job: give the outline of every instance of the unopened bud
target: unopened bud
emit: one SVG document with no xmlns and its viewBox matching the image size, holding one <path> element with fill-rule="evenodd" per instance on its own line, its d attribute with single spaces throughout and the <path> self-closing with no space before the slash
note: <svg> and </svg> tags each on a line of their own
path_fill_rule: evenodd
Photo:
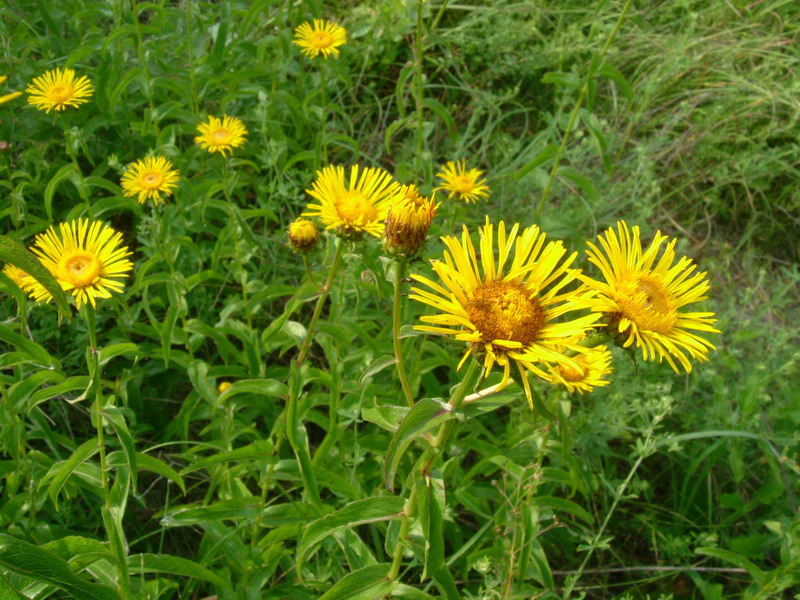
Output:
<svg viewBox="0 0 800 600">
<path fill-rule="evenodd" d="M 438 207 L 435 203 L 435 194 L 430 198 L 420 195 L 416 186 L 410 185 L 402 187 L 392 200 L 392 204 L 387 217 L 383 237 L 383 247 L 389 254 L 411 258 L 421 250 Z"/>
<path fill-rule="evenodd" d="M 290 224 L 288 232 L 289 244 L 296 252 L 307 252 L 313 249 L 317 245 L 319 238 L 319 234 L 315 224 L 311 221 L 303 218 L 299 218 Z"/>
</svg>

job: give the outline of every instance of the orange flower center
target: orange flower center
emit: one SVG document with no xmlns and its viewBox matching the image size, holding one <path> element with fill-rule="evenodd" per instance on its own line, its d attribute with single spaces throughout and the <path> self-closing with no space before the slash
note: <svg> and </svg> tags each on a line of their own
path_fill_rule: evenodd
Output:
<svg viewBox="0 0 800 600">
<path fill-rule="evenodd" d="M 499 281 L 494 281 L 479 285 L 474 291 L 465 308 L 472 322 L 480 332 L 485 341 L 502 340 L 518 342 L 525 346 L 535 341 L 544 323 L 544 313 L 537 299 L 521 286 L 514 283 Z"/>
<path fill-rule="evenodd" d="M 312 35 L 310 39 L 310 43 L 316 48 L 322 49 L 330 46 L 333 42 L 333 38 L 328 32 L 324 31 L 317 31 Z"/>
<path fill-rule="evenodd" d="M 148 171 L 142 175 L 140 181 L 143 188 L 150 189 L 158 189 L 162 184 L 164 180 L 162 173 L 155 171 Z"/>
<path fill-rule="evenodd" d="M 360 193 L 354 192 L 349 192 L 335 202 L 334 206 L 341 219 L 353 224 L 362 224 L 372 222 L 376 220 L 378 216 L 377 210 L 372 202 L 365 198 Z"/>
<path fill-rule="evenodd" d="M 640 273 L 621 279 L 617 284 L 616 288 L 615 301 L 619 306 L 623 315 L 635 324 L 638 328 L 662 334 L 670 333 L 678 316 L 677 309 L 671 294 L 661 282 L 645 273 Z"/>
<path fill-rule="evenodd" d="M 70 99 L 73 94 L 73 90 L 71 86 L 67 85 L 60 85 L 60 84 L 52 87 L 49 91 L 49 96 L 51 101 L 57 103 L 61 103 L 65 101 Z"/>
<path fill-rule="evenodd" d="M 60 274 L 60 278 L 68 282 L 77 288 L 84 288 L 89 286 L 101 275 L 101 263 L 94 254 L 82 250 L 62 259 L 59 270 Z"/>
<path fill-rule="evenodd" d="M 228 143 L 231 137 L 231 132 L 226 129 L 217 129 L 212 135 L 213 142 L 220 145 Z"/>
<path fill-rule="evenodd" d="M 582 381 L 585 377 L 585 373 L 582 373 L 576 369 L 568 365 L 559 365 L 558 367 L 560 375 L 568 382 L 574 383 Z"/>
<path fill-rule="evenodd" d="M 472 178 L 466 175 L 461 175 L 453 179 L 452 183 L 452 187 L 456 192 L 463 193 L 468 193 L 472 191 L 475 187 L 474 182 Z"/>
</svg>

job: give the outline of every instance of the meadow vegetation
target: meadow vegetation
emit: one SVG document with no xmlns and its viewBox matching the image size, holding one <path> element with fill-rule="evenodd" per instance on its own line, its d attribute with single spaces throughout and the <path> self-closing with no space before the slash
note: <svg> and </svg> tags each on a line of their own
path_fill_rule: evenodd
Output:
<svg viewBox="0 0 800 600">
<path fill-rule="evenodd" d="M 471 0 L 291 1 L 9 0 L 0 11 L 0 261 L 10 266 L 0 273 L 0 598 L 160 599 L 585 598 L 800 598 L 799 297 L 800 4 L 794 1 Z M 602 275 L 586 250 L 620 221 L 639 228 L 644 251 L 660 232 L 697 266 L 691 288 L 694 332 L 714 348 L 678 346 L 631 337 L 625 305 L 616 312 L 599 303 Z M 468 283 L 460 256 L 464 226 L 481 257 L 504 247 L 501 221 L 520 235 L 506 266 L 542 302 L 528 306 L 517 284 L 492 280 L 487 260 L 472 259 L 483 282 Z M 58 105 L 51 82 L 37 107 L 34 79 L 56 70 L 74 69 L 73 105 Z M 57 246 L 87 222 L 102 222 L 90 237 L 117 234 L 102 253 Z M 541 256 L 509 265 L 535 224 L 547 235 Z M 560 316 L 545 311 L 553 271 L 567 283 Z M 94 255 L 117 271 L 84 281 Z M 441 287 L 450 276 L 471 300 L 462 304 Z M 514 328 L 559 330 L 545 343 Z M 665 298 L 648 278 L 647 292 L 648 311 Z M 315 18 L 336 23 L 317 43 Z M 533 349 L 525 361 L 497 339 Z M 502 295 L 505 320 L 488 316 Z M 558 270 L 577 251 L 573 270 Z"/>
</svg>

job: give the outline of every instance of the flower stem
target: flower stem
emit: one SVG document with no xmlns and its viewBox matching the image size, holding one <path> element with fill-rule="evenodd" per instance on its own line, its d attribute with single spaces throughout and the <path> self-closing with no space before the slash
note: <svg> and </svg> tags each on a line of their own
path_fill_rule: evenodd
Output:
<svg viewBox="0 0 800 600">
<path fill-rule="evenodd" d="M 401 293 L 403 280 L 405 276 L 407 268 L 407 261 L 401 258 L 396 261 L 392 318 L 392 337 L 398 375 L 400 380 L 404 395 L 409 406 L 413 408 L 415 401 L 408 380 L 407 374 L 405 368 L 401 342 L 399 336 L 401 324 L 401 315 L 402 311 L 401 300 Z"/>
<path fill-rule="evenodd" d="M 328 104 L 328 97 L 326 75 L 326 64 L 323 64 L 320 69 L 321 107 L 320 105 L 322 124 L 321 132 L 322 136 L 321 147 L 322 163 L 320 167 L 324 166 L 328 164 L 328 138 L 327 134 L 328 124 L 327 114 Z"/>
<path fill-rule="evenodd" d="M 310 267 L 310 266 L 307 254 L 303 254 L 303 262 L 305 267 L 306 273 L 310 281 L 314 286 L 316 288 L 320 291 L 322 291 L 322 288 L 317 282 Z"/>
<path fill-rule="evenodd" d="M 317 302 L 312 318 L 307 330 L 305 339 L 302 346 L 297 361 L 297 366 L 302 365 L 309 351 L 313 334 L 322 311 L 325 301 L 330 293 L 332 283 L 340 265 L 343 255 L 344 243 L 337 239 L 335 243 L 337 244 L 332 264 L 327 278 Z"/>
<path fill-rule="evenodd" d="M 158 134 L 158 124 L 155 112 L 155 108 L 153 98 L 152 87 L 149 70 L 145 59 L 142 34 L 141 25 L 137 8 L 137 0 L 131 0 L 132 18 L 134 19 L 134 23 L 137 39 L 137 54 L 143 71 L 145 83 L 145 89 L 148 100 L 152 121 L 155 126 L 155 133 Z M 189 44 L 190 50 L 191 53 L 191 44 Z"/>
<path fill-rule="evenodd" d="M 422 154 L 423 148 L 424 126 L 423 77 L 423 52 L 424 54 L 422 7 L 425 0 L 417 0 L 416 15 L 415 62 L 415 83 L 416 91 L 415 95 L 417 124 L 416 137 L 415 179 L 419 180 L 422 167 Z"/>
</svg>

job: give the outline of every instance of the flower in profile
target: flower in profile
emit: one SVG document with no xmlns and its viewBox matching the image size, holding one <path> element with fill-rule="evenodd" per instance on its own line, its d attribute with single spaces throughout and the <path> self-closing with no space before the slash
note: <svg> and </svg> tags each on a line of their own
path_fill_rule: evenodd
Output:
<svg viewBox="0 0 800 600">
<path fill-rule="evenodd" d="M 567 364 L 551 366 L 547 378 L 551 383 L 564 386 L 571 393 L 576 392 L 580 394 L 593 391 L 594 387 L 600 387 L 610 384 L 606 377 L 611 371 L 611 352 L 605 345 L 594 348 L 588 349 L 573 356 L 574 361 L 579 365 L 581 369 L 576 369 Z"/>
<path fill-rule="evenodd" d="M 383 235 L 383 247 L 389 253 L 410 258 L 417 254 L 422 248 L 439 205 L 435 203 L 435 194 L 430 198 L 420 195 L 418 188 L 414 185 L 405 185 L 393 197 L 385 223 L 385 227 Z"/>
<path fill-rule="evenodd" d="M 487 376 L 496 363 L 503 368 L 503 386 L 509 378 L 511 361 L 517 364 L 529 403 L 533 403 L 525 370 L 547 380 L 550 366 L 567 366 L 581 372 L 582 367 L 567 351 L 581 352 L 579 342 L 600 318 L 596 314 L 565 318 L 585 306 L 585 293 L 563 291 L 578 275 L 568 268 L 576 258 L 577 252 L 564 259 L 566 250 L 560 241 L 547 242 L 537 226 L 527 227 L 518 236 L 519 224 L 515 224 L 509 233 L 501 220 L 496 232 L 487 215 L 485 225 L 480 230 L 480 258 L 476 254 L 468 229 L 464 227 L 461 241 L 451 236 L 441 238 L 450 252 L 445 251 L 443 261 L 432 261 L 433 269 L 439 277 L 441 284 L 420 275 L 411 276 L 433 292 L 413 287 L 410 298 L 437 308 L 442 314 L 421 317 L 422 321 L 432 325 L 416 325 L 416 330 L 453 336 L 470 344 L 459 366 L 473 353 L 483 362 Z M 498 252 L 495 258 L 495 238 Z"/>
<path fill-rule="evenodd" d="M 344 45 L 347 41 L 347 34 L 344 28 L 334 23 L 319 19 L 314 19 L 313 24 L 306 22 L 296 28 L 294 43 L 301 48 L 301 52 L 311 58 L 315 58 L 321 54 L 327 59 L 332 54 L 336 59 L 340 53 L 338 47 Z"/>
<path fill-rule="evenodd" d="M 481 179 L 483 172 L 475 168 L 467 170 L 465 159 L 454 162 L 450 161 L 435 175 L 443 181 L 440 188 L 449 192 L 449 198 L 456 196 L 467 203 L 483 198 L 488 198 L 490 190 L 486 183 L 486 179 Z"/>
<path fill-rule="evenodd" d="M 44 233 L 36 236 L 35 246 L 30 249 L 53 275 L 65 291 L 70 291 L 75 298 L 78 307 L 87 302 L 96 307 L 96 298 L 110 298 L 111 292 L 120 293 L 125 285 L 119 278 L 127 278 L 134 264 L 125 257 L 132 255 L 125 246 L 121 247 L 122 235 L 101 222 L 79 219 L 68 223 L 60 223 L 58 233 L 52 226 Z M 50 301 L 51 294 L 38 282 L 32 281 L 26 287 L 26 291 L 38 301 Z"/>
<path fill-rule="evenodd" d="M 22 92 L 16 91 L 0 96 L 0 104 L 2 104 L 13 100 L 22 95 Z M 0 84 L 4 83 L 7 79 L 7 76 L 0 76 Z"/>
<path fill-rule="evenodd" d="M 207 149 L 210 153 L 219 152 L 224 156 L 226 151 L 232 153 L 232 149 L 237 148 L 244 144 L 247 131 L 243 123 L 240 119 L 224 115 L 222 120 L 213 116 L 209 116 L 209 120 L 200 124 L 197 128 L 201 135 L 195 137 L 195 142 L 200 145 L 202 149 Z"/>
<path fill-rule="evenodd" d="M 171 195 L 179 179 L 179 173 L 172 169 L 172 163 L 163 157 L 146 157 L 131 164 L 123 175 L 121 183 L 125 197 L 137 197 L 138 202 L 142 204 L 148 199 L 152 199 L 157 206 L 161 202 L 165 202 L 165 197 Z"/>
<path fill-rule="evenodd" d="M 319 238 L 319 233 L 316 226 L 312 221 L 298 217 L 294 222 L 290 224 L 288 231 L 289 244 L 296 252 L 307 252 L 313 249 L 317 245 Z"/>
<path fill-rule="evenodd" d="M 591 303 L 591 310 L 604 314 L 608 323 L 608 334 L 620 336 L 624 347 L 635 345 L 642 349 L 644 360 L 665 359 L 675 371 L 679 372 L 675 359 L 682 365 L 686 372 L 691 372 L 692 366 L 689 357 L 702 361 L 707 360 L 706 353 L 715 346 L 694 332 L 720 333 L 712 325 L 717 322 L 712 312 L 685 312 L 680 310 L 690 304 L 705 300 L 709 285 L 705 272 L 695 274 L 696 264 L 684 255 L 676 264 L 674 248 L 678 239 L 668 241 L 661 256 L 656 262 L 660 250 L 669 237 L 658 232 L 647 250 L 643 251 L 638 226 L 632 227 L 632 235 L 625 221 L 618 221 L 616 233 L 613 227 L 598 237 L 602 250 L 590 242 L 587 252 L 590 261 L 599 268 L 605 281 L 600 282 L 583 275 L 578 277 L 598 293 Z"/>
<path fill-rule="evenodd" d="M 228 390 L 232 385 L 232 383 L 228 381 L 223 381 L 219 383 L 218 388 L 218 392 L 221 394 Z"/>
<path fill-rule="evenodd" d="M 365 232 L 376 237 L 381 236 L 393 196 L 399 191 L 400 187 L 387 172 L 379 168 L 368 168 L 363 170 L 359 177 L 359 165 L 351 166 L 349 181 L 345 184 L 345 169 L 340 166 L 329 166 L 317 172 L 317 179 L 313 182 L 311 190 L 305 191 L 320 203 L 318 204 L 309 203 L 303 216 L 318 216 L 328 229 L 335 229 L 337 234 L 346 237 L 358 237 Z"/>
<path fill-rule="evenodd" d="M 81 104 L 86 103 L 94 91 L 91 83 L 85 75 L 76 79 L 74 70 L 66 68 L 47 71 L 43 76 L 34 78 L 33 82 L 25 90 L 29 94 L 28 103 L 40 110 L 44 110 L 48 113 L 52 110 L 61 111 L 69 106 L 77 108 Z"/>
<path fill-rule="evenodd" d="M 14 265 L 7 263 L 2 267 L 2 273 L 8 277 L 20 288 L 24 288 L 26 278 L 27 279 L 32 279 L 25 271 Z"/>
</svg>

